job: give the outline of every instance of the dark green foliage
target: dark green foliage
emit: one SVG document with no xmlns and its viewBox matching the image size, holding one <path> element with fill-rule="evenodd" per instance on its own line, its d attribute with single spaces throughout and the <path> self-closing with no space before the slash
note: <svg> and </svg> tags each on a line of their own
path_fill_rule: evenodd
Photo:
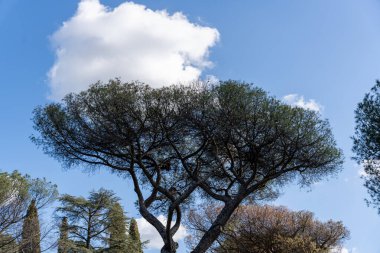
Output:
<svg viewBox="0 0 380 253">
<path fill-rule="evenodd" d="M 102 242 L 107 241 L 107 231 L 110 225 L 109 222 L 110 208 L 115 204 L 118 199 L 112 191 L 101 189 L 98 191 L 92 191 L 88 199 L 81 197 L 77 197 L 65 194 L 59 198 L 61 205 L 55 210 L 60 218 L 66 217 L 68 230 L 69 243 L 70 247 L 74 247 L 76 251 L 100 250 L 106 248 Z"/>
<path fill-rule="evenodd" d="M 205 252 L 217 238 L 222 228 L 239 205 L 246 200 L 269 197 L 286 183 L 297 181 L 301 184 L 309 184 L 337 172 L 342 166 L 342 153 L 337 147 L 327 121 L 320 119 L 320 115 L 312 111 L 291 107 L 270 96 L 264 91 L 249 84 L 233 81 L 222 82 L 214 87 L 201 84 L 187 86 L 174 86 L 156 89 L 136 83 L 122 83 L 118 80 L 112 80 L 107 84 L 94 84 L 88 91 L 69 95 L 60 103 L 54 103 L 34 110 L 34 125 L 40 136 L 33 137 L 34 142 L 44 148 L 45 152 L 61 161 L 66 166 L 84 165 L 90 168 L 106 167 L 121 174 L 130 176 L 137 196 L 141 215 L 156 228 L 165 243 L 162 252 L 175 252 L 177 247 L 173 239 L 182 221 L 182 212 L 193 200 L 195 193 L 199 193 L 208 201 L 219 201 L 224 203 L 224 207 L 193 252 Z M 156 217 L 157 213 L 166 214 L 166 224 L 162 224 Z"/>
<path fill-rule="evenodd" d="M 378 80 L 375 86 L 371 89 L 369 93 L 365 94 L 363 101 L 359 103 L 355 112 L 355 120 L 356 124 L 355 131 L 355 135 L 353 138 L 354 145 L 353 146 L 353 151 L 355 155 L 354 159 L 363 166 L 366 174 L 363 178 L 365 179 L 365 186 L 367 189 L 371 199 L 366 202 L 377 208 L 380 214 L 380 83 Z"/>
<path fill-rule="evenodd" d="M 68 224 L 67 217 L 63 217 L 61 222 L 60 229 L 60 235 L 58 243 L 58 253 L 68 253 L 69 251 L 69 243 L 70 243 L 68 235 L 69 235 L 69 228 Z"/>
<path fill-rule="evenodd" d="M 135 219 L 133 217 L 130 222 L 129 231 L 130 247 L 131 253 L 141 253 L 143 252 L 142 247 L 141 238 L 140 240 L 140 235 L 137 223 Z"/>
<path fill-rule="evenodd" d="M 121 206 L 117 201 L 110 210 L 109 219 L 109 226 L 108 230 L 109 234 L 109 252 L 114 253 L 125 253 L 129 252 L 133 253 L 129 249 L 127 233 L 127 219 Z"/>
<path fill-rule="evenodd" d="M 20 253 L 39 253 L 41 252 L 40 243 L 40 226 L 39 222 L 38 213 L 35 200 L 32 200 L 27 211 L 26 217 L 25 217 L 22 230 L 22 239 L 20 245 Z"/>
</svg>

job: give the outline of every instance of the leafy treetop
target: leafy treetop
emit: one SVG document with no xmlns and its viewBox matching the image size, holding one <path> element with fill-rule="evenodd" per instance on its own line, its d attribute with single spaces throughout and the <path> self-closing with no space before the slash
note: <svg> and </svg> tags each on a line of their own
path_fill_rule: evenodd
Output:
<svg viewBox="0 0 380 253">
<path fill-rule="evenodd" d="M 175 252 L 177 246 L 172 237 L 177 232 L 182 220 L 182 211 L 198 194 L 209 201 L 223 202 L 224 206 L 219 215 L 200 241 L 194 252 L 205 252 L 219 235 L 222 227 L 240 204 L 250 198 L 263 198 L 271 196 L 284 184 L 296 180 L 301 184 L 309 184 L 335 172 L 340 169 L 342 162 L 342 154 L 336 145 L 327 121 L 320 119 L 320 115 L 312 111 L 291 107 L 270 96 L 262 90 L 251 85 L 235 81 L 226 81 L 214 86 L 206 85 L 200 83 L 188 86 L 173 86 L 156 89 L 137 83 L 123 83 L 117 79 L 105 84 L 98 83 L 93 85 L 86 91 L 66 96 L 61 103 L 52 103 L 34 110 L 34 125 L 39 135 L 32 137 L 33 141 L 44 149 L 46 153 L 56 158 L 67 166 L 84 165 L 90 168 L 105 167 L 130 178 L 138 198 L 139 209 L 142 216 L 157 229 L 165 244 L 161 252 Z M 167 221 L 164 225 L 155 217 L 159 213 L 165 215 Z"/>
</svg>

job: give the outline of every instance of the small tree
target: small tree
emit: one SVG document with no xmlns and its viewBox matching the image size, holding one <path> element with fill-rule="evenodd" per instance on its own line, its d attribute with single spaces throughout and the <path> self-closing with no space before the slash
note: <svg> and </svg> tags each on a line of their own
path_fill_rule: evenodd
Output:
<svg viewBox="0 0 380 253">
<path fill-rule="evenodd" d="M 11 253 L 19 251 L 17 243 L 21 241 L 23 236 L 27 236 L 23 231 L 23 223 L 28 222 L 26 219 L 31 211 L 30 208 L 35 207 L 38 211 L 54 201 L 58 195 L 57 186 L 43 179 L 34 179 L 27 175 L 21 175 L 19 172 L 15 171 L 11 173 L 4 172 L 0 173 L 0 245 L 0 252 L 4 252 Z M 51 230 L 42 226 L 43 228 L 41 234 L 42 245 L 48 244 L 48 235 Z M 37 243 L 34 241 L 30 243 Z"/>
<path fill-rule="evenodd" d="M 133 253 L 141 253 L 143 252 L 142 247 L 141 238 L 140 240 L 140 235 L 137 222 L 136 221 L 133 217 L 130 222 L 129 232 L 130 246 L 130 252 Z"/>
<path fill-rule="evenodd" d="M 89 198 L 77 197 L 65 194 L 59 198 L 61 205 L 56 210 L 57 214 L 60 219 L 67 218 L 69 236 L 68 234 L 70 244 L 74 245 L 76 251 L 86 251 L 106 248 L 103 242 L 107 241 L 107 231 L 109 228 L 109 210 L 115 203 L 118 199 L 111 190 L 99 189 L 101 190 L 91 192 Z"/>
<path fill-rule="evenodd" d="M 328 253 L 333 249 L 342 246 L 342 242 L 350 235 L 348 231 L 341 222 L 328 221 L 324 223 L 316 220 L 311 212 L 304 211 L 294 212 L 282 207 L 251 205 L 246 205 L 238 208 L 229 221 L 223 228 L 221 235 L 213 246 L 210 251 L 217 253 L 237 253 L 241 252 L 260 253 L 265 252 L 288 253 Z M 187 242 L 190 247 L 197 244 L 199 240 L 208 229 L 218 214 L 220 208 L 208 205 L 209 206 L 202 206 L 196 210 L 191 210 L 189 214 L 188 227 L 191 235 L 187 237 Z"/>
<path fill-rule="evenodd" d="M 356 124 L 355 129 L 355 135 L 353 138 L 354 145 L 353 146 L 353 151 L 355 155 L 354 159 L 363 166 L 366 174 L 364 177 L 365 181 L 364 185 L 367 189 L 370 196 L 370 200 L 367 200 L 367 203 L 377 208 L 380 215 L 380 83 L 378 80 L 374 87 L 373 86 L 369 93 L 365 94 L 364 99 L 358 105 L 355 111 L 355 120 Z"/>
<path fill-rule="evenodd" d="M 41 252 L 40 241 L 40 226 L 39 222 L 38 213 L 35 200 L 32 200 L 31 204 L 30 204 L 23 224 L 22 235 L 22 239 L 20 245 L 20 253 L 39 253 Z"/>
<path fill-rule="evenodd" d="M 107 85 L 97 83 L 88 90 L 76 95 L 71 93 L 59 104 L 51 104 L 34 110 L 34 126 L 41 135 L 32 138 L 35 143 L 43 147 L 45 152 L 60 160 L 65 166 L 86 165 L 90 168 L 106 167 L 130 177 L 138 199 L 139 210 L 142 216 L 156 228 L 164 242 L 161 253 L 176 252 L 177 245 L 172 238 L 178 230 L 182 221 L 182 213 L 196 196 L 224 204 L 218 216 L 193 251 L 199 253 L 205 252 L 218 237 L 223 227 L 238 206 L 249 198 L 275 191 L 286 183 L 298 180 L 300 184 L 310 184 L 341 169 L 342 159 L 341 151 L 337 149 L 328 122 L 321 119 L 317 113 L 299 108 L 293 108 L 269 96 L 262 90 L 251 85 L 234 81 L 227 81 L 215 86 L 207 86 L 200 84 L 189 86 L 174 86 L 158 89 L 134 83 L 123 84 L 118 80 L 111 80 Z M 167 224 L 162 224 L 157 217 L 157 213 L 166 216 Z"/>
<path fill-rule="evenodd" d="M 127 252 L 131 252 L 129 242 L 128 244 L 127 229 L 127 219 L 121 206 L 117 201 L 112 207 L 110 211 L 109 218 L 109 225 L 108 229 L 109 235 L 109 252 L 116 253 Z"/>
</svg>

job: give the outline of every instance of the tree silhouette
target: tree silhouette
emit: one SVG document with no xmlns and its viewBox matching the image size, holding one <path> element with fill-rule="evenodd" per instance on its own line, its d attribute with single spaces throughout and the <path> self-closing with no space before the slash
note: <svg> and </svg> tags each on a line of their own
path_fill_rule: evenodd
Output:
<svg viewBox="0 0 380 253">
<path fill-rule="evenodd" d="M 206 251 L 218 237 L 223 227 L 239 205 L 248 199 L 269 196 L 285 184 L 298 180 L 300 185 L 310 184 L 336 172 L 341 168 L 342 160 L 341 151 L 337 148 L 327 121 L 320 119 L 320 115 L 312 111 L 288 106 L 269 96 L 263 90 L 241 82 L 227 81 L 215 86 L 199 84 L 188 86 L 174 86 L 156 89 L 136 83 L 122 83 L 118 80 L 111 80 L 106 86 L 98 83 L 83 92 L 66 96 L 61 103 L 53 103 L 34 110 L 34 125 L 39 135 L 32 138 L 35 143 L 43 147 L 46 153 L 56 158 L 67 166 L 85 165 L 89 168 L 105 167 L 130 178 L 138 198 L 139 211 L 144 218 L 156 228 L 164 242 L 162 253 L 175 252 L 177 247 L 172 237 L 178 230 L 182 221 L 182 213 L 197 196 L 206 201 L 224 203 L 219 214 L 193 251 L 198 253 Z M 166 216 L 167 224 L 162 224 L 157 217 L 157 213 Z"/>
<path fill-rule="evenodd" d="M 380 83 L 378 80 L 373 88 L 371 89 L 369 93 L 365 94 L 364 99 L 359 103 L 355 112 L 355 119 L 356 123 L 355 130 L 355 135 L 353 138 L 354 143 L 353 148 L 355 155 L 354 159 L 363 166 L 365 173 L 366 173 L 364 177 L 365 181 L 364 185 L 367 189 L 370 196 L 370 200 L 367 200 L 367 204 L 372 205 L 378 209 L 378 213 L 380 214 L 380 131 Z"/>
</svg>

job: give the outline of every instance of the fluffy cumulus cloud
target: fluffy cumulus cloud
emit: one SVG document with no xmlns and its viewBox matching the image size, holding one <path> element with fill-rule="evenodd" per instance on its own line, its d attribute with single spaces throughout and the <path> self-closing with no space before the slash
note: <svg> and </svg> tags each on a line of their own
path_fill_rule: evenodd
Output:
<svg viewBox="0 0 380 253">
<path fill-rule="evenodd" d="M 136 220 L 138 224 L 141 240 L 144 241 L 149 240 L 149 242 L 147 246 L 148 249 L 161 249 L 164 244 L 159 234 L 154 227 L 147 222 L 144 218 L 138 218 Z M 185 227 L 181 226 L 177 232 L 174 236 L 174 241 L 178 241 L 185 238 L 187 234 L 186 231 Z M 164 224 L 166 224 L 166 220 L 164 216 L 161 215 L 157 218 Z"/>
<path fill-rule="evenodd" d="M 312 110 L 314 111 L 321 112 L 323 109 L 323 107 L 313 99 L 307 100 L 305 100 L 303 96 L 296 94 L 290 94 L 283 97 L 283 101 L 288 104 L 292 106 L 300 107 L 306 109 Z"/>
<path fill-rule="evenodd" d="M 219 39 L 219 34 L 216 29 L 199 25 L 192 23 L 180 12 L 169 14 L 166 10 L 154 11 L 141 5 L 130 2 L 125 2 L 112 9 L 104 5 L 97 0 L 81 0 L 75 15 L 68 20 L 53 34 L 51 39 L 56 53 L 56 60 L 48 74 L 51 87 L 51 98 L 58 99 L 70 92 L 76 92 L 86 89 L 90 84 L 99 80 L 104 81 L 117 77 L 124 81 L 139 80 L 155 87 L 182 82 L 186 83 L 200 78 L 203 70 L 213 65 L 208 58 L 210 49 Z"/>
</svg>

